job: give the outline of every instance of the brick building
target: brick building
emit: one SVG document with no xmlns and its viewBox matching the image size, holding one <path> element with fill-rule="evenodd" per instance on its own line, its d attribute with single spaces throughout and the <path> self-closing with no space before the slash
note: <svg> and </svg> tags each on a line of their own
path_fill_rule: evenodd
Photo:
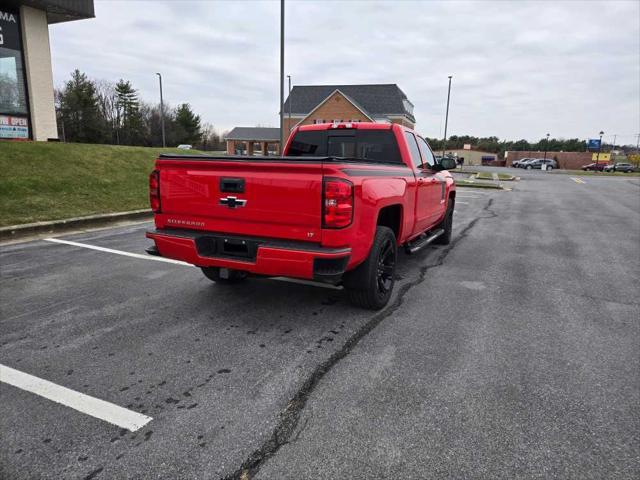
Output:
<svg viewBox="0 0 640 480">
<path fill-rule="evenodd" d="M 350 122 L 373 122 L 396 123 L 413 128 L 415 124 L 413 113 L 413 105 L 401 89 L 395 84 L 370 84 L 368 85 L 332 85 L 294 86 L 284 105 L 284 122 L 285 140 L 295 126 L 319 123 Z M 276 152 L 279 152 L 279 129 L 256 127 L 235 127 L 225 138 L 227 145 L 227 153 L 232 154 L 241 151 L 255 151 L 254 144 L 259 144 L 259 148 L 266 153 L 269 145 L 276 144 Z"/>
<path fill-rule="evenodd" d="M 280 128 L 252 127 L 236 127 L 225 136 L 227 151 L 228 155 L 243 154 L 251 155 L 259 151 L 262 155 L 267 156 L 271 152 L 275 154 L 279 153 Z"/>
<path fill-rule="evenodd" d="M 395 84 L 370 84 L 368 85 L 324 85 L 294 86 L 284 105 L 284 128 L 287 136 L 296 125 L 304 125 L 318 123 L 347 122 L 361 122 L 368 121 L 373 122 L 398 123 L 413 128 L 415 124 L 415 119 L 413 115 L 413 105 L 402 90 Z"/>
</svg>

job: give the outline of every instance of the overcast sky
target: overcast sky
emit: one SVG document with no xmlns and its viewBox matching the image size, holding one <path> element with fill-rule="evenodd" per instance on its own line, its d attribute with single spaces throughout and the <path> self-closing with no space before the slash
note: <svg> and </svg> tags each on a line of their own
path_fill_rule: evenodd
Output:
<svg viewBox="0 0 640 480">
<path fill-rule="evenodd" d="M 608 142 L 618 133 L 618 143 L 636 144 L 634 135 L 640 132 L 640 1 L 531 1 L 466 2 L 406 1 L 288 1 L 286 5 L 286 47 L 285 74 L 291 74 L 294 85 L 325 84 L 397 83 L 415 105 L 416 129 L 429 137 L 442 137 L 448 74 L 453 76 L 448 134 L 494 135 L 504 139 L 539 139 L 549 132 L 554 137 L 594 137 L 602 129 Z M 277 126 L 279 102 L 279 1 L 174 1 L 95 0 L 96 18 L 50 26 L 55 85 L 60 87 L 76 67 L 93 78 L 116 81 L 120 78 L 130 79 L 144 100 L 158 102 L 157 70 L 163 73 L 165 101 L 173 105 L 187 101 L 206 120 L 222 130 L 238 126 Z"/>
</svg>

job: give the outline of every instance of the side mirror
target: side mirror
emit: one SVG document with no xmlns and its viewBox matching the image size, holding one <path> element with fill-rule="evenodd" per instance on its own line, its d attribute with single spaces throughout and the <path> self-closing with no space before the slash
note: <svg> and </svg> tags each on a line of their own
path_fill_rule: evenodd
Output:
<svg viewBox="0 0 640 480">
<path fill-rule="evenodd" d="M 449 170 L 456 169 L 457 165 L 457 163 L 455 159 L 448 157 L 444 157 L 439 162 L 441 171 L 442 170 Z"/>
</svg>

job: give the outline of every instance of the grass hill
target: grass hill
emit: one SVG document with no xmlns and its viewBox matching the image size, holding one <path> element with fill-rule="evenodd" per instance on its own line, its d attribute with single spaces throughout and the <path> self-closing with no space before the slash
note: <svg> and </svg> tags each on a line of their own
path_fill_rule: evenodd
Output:
<svg viewBox="0 0 640 480">
<path fill-rule="evenodd" d="M 0 142 L 0 226 L 59 219 L 101 213 L 106 213 L 148 208 L 148 176 L 159 153 L 178 152 L 174 149 L 100 145 L 33 142 Z"/>
</svg>

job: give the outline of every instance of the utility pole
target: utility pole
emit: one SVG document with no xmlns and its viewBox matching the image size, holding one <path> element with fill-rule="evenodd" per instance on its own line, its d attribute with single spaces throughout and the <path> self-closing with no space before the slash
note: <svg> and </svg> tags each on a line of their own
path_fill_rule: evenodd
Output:
<svg viewBox="0 0 640 480">
<path fill-rule="evenodd" d="M 638 133 L 637 136 L 636 154 L 637 158 L 636 163 L 636 167 L 640 167 L 640 133 Z"/>
<path fill-rule="evenodd" d="M 444 133 L 443 148 L 443 152 L 442 157 L 443 159 L 445 155 L 446 145 L 447 132 L 448 122 L 448 116 L 449 110 L 450 96 L 451 86 L 452 76 L 448 76 L 449 81 L 448 88 L 447 104 L 446 108 L 445 125 Z"/>
<path fill-rule="evenodd" d="M 160 118 L 161 122 L 162 140 L 162 144 L 163 148 L 166 148 L 165 128 L 164 117 L 163 96 L 162 77 L 160 73 L 156 72 L 159 78 L 160 96 Z"/>
<path fill-rule="evenodd" d="M 288 81 L 288 98 L 289 102 L 288 117 L 288 127 L 287 136 L 290 134 L 291 130 L 291 115 L 292 109 L 291 88 L 291 75 L 287 75 Z"/>
<path fill-rule="evenodd" d="M 282 156 L 284 147 L 284 71 L 284 47 L 285 15 L 285 1 L 281 0 L 280 5 L 281 9 L 280 16 L 280 63 L 280 131 L 280 156 Z"/>
</svg>

